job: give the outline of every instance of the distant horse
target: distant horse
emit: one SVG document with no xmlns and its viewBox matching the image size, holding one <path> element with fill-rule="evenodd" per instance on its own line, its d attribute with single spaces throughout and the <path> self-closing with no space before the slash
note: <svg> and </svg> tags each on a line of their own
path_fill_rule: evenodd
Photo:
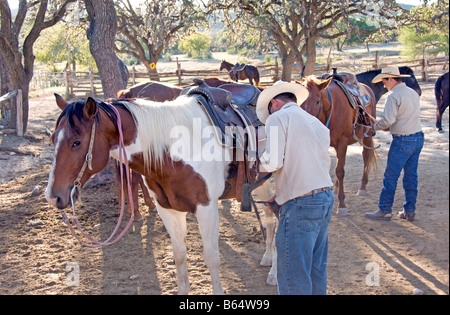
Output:
<svg viewBox="0 0 450 315">
<path fill-rule="evenodd" d="M 131 168 L 144 176 L 146 183 L 157 202 L 158 212 L 171 238 L 178 279 L 178 294 L 185 294 L 189 293 L 189 284 L 186 260 L 187 213 L 196 214 L 203 243 L 204 260 L 210 272 L 214 294 L 223 294 L 219 273 L 220 256 L 219 251 L 219 223 L 218 200 L 224 193 L 226 179 L 230 180 L 230 169 L 233 158 L 233 149 L 221 145 L 216 137 L 209 138 L 202 136 L 195 150 L 191 144 L 195 130 L 194 123 L 199 124 L 206 130 L 211 131 L 214 127 L 205 111 L 194 96 L 181 96 L 173 101 L 159 103 L 145 100 L 119 101 L 110 104 L 92 99 L 80 100 L 69 104 L 61 98 L 57 98 L 57 104 L 63 111 L 57 120 L 52 140 L 55 147 L 54 158 L 45 195 L 48 202 L 57 209 L 64 209 L 70 205 L 74 206 L 80 188 L 95 174 L 101 171 L 107 164 L 110 156 L 117 159 L 121 148 L 125 150 L 125 156 Z M 203 154 L 211 153 L 214 149 L 214 159 L 208 156 L 205 162 Z M 208 148 L 199 157 L 198 146 Z M 122 133 L 124 146 L 119 146 Z M 268 230 L 274 229 L 268 226 Z"/>
<path fill-rule="evenodd" d="M 366 85 L 371 88 L 375 96 L 375 104 L 378 102 L 382 95 L 386 93 L 387 91 L 382 82 L 379 82 L 375 84 L 371 82 L 373 78 L 377 75 L 381 73 L 381 70 L 374 70 L 357 74 L 356 75 L 357 81 L 361 83 Z M 415 77 L 414 73 L 412 69 L 406 66 L 401 66 L 403 67 L 399 67 L 400 74 L 407 74 L 411 76 L 407 78 L 402 78 L 404 83 L 409 87 L 416 91 L 420 96 L 422 92 L 420 87 Z"/>
<path fill-rule="evenodd" d="M 222 60 L 219 71 L 225 69 L 229 72 L 230 78 L 236 82 L 239 80 L 243 80 L 248 79 L 251 85 L 259 86 L 260 81 L 260 77 L 258 69 L 254 66 L 250 65 L 239 65 L 241 64 L 234 65 L 224 60 Z M 255 81 L 255 84 L 252 82 Z"/>
<path fill-rule="evenodd" d="M 346 155 L 348 146 L 357 142 L 354 136 L 354 131 L 357 138 L 362 139 L 357 141 L 363 145 L 363 155 L 364 169 L 360 187 L 358 191 L 358 195 L 365 195 L 368 181 L 368 176 L 371 168 L 376 162 L 376 152 L 373 148 L 373 139 L 364 135 L 365 124 L 363 126 L 361 119 L 367 119 L 367 114 L 362 113 L 351 106 L 346 96 L 342 90 L 334 81 L 332 77 L 325 80 L 318 79 L 313 76 L 308 76 L 301 84 L 305 86 L 309 92 L 309 98 L 300 106 L 306 111 L 317 118 L 330 129 L 330 145 L 336 150 L 337 160 L 335 171 L 337 179 L 336 183 L 338 190 L 338 214 L 346 215 L 348 211 L 345 203 L 344 182 Z M 362 83 L 360 86 L 361 92 L 369 95 L 371 100 L 366 110 L 370 116 L 375 117 L 376 113 L 373 91 Z M 357 122 L 356 128 L 354 129 L 354 122 Z"/>
<path fill-rule="evenodd" d="M 443 132 L 442 127 L 442 116 L 445 110 L 449 105 L 449 71 L 438 78 L 435 84 L 435 95 L 437 107 L 436 123 L 436 127 L 439 132 Z"/>
</svg>

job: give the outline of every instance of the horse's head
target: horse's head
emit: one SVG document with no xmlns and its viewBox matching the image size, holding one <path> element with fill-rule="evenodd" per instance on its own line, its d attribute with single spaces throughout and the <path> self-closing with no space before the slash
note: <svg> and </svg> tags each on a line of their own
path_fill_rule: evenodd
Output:
<svg viewBox="0 0 450 315">
<path fill-rule="evenodd" d="M 109 142 L 107 137 L 103 135 L 104 131 L 99 124 L 99 106 L 94 99 L 80 100 L 69 104 L 60 96 L 55 94 L 58 107 L 63 110 L 57 121 L 55 130 L 52 135 L 52 141 L 55 147 L 53 165 L 49 177 L 48 185 L 46 189 L 46 199 L 52 206 L 62 209 L 70 205 L 70 195 L 74 186 L 78 185 L 82 186 L 89 178 L 103 169 L 107 164 L 109 157 Z M 93 159 L 88 163 L 89 156 Z"/>
<path fill-rule="evenodd" d="M 402 66 L 404 67 L 399 67 L 400 74 L 406 74 L 411 76 L 403 79 L 403 82 L 409 87 L 416 91 L 419 95 L 420 97 L 421 93 L 421 89 L 417 81 L 413 71 L 412 69 L 406 66 Z"/>
<path fill-rule="evenodd" d="M 308 76 L 300 82 L 296 82 L 301 84 L 307 88 L 309 93 L 309 96 L 301 106 L 304 110 L 313 115 L 318 111 L 313 109 L 321 103 L 322 90 L 326 89 L 332 80 L 332 77 L 325 79 L 319 79 L 314 76 Z"/>
<path fill-rule="evenodd" d="M 220 63 L 219 71 L 222 71 L 225 67 L 225 60 L 222 60 L 221 65 Z"/>
</svg>

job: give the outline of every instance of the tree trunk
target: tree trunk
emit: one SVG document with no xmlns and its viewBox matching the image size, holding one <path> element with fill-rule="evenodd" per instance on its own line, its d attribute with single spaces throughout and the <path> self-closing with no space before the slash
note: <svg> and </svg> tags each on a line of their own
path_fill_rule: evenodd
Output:
<svg viewBox="0 0 450 315">
<path fill-rule="evenodd" d="M 304 71 L 303 75 L 306 76 L 311 75 L 314 73 L 314 69 L 316 61 L 316 47 L 315 49 L 316 38 L 314 37 L 310 37 L 306 39 L 306 53 L 307 57 Z"/>
<path fill-rule="evenodd" d="M 283 66 L 281 80 L 283 81 L 290 82 L 292 78 L 292 67 L 294 63 L 295 59 L 295 55 L 292 52 L 288 54 L 283 56 L 282 57 L 282 68 Z"/>
<path fill-rule="evenodd" d="M 127 83 L 123 80 L 120 69 L 118 59 L 115 53 L 114 47 L 115 37 L 117 30 L 117 19 L 113 0 L 84 0 L 88 14 L 90 23 L 90 27 L 87 32 L 90 50 L 96 62 L 99 72 L 102 84 L 104 96 L 106 98 L 114 98 L 118 90 L 126 88 Z"/>
</svg>

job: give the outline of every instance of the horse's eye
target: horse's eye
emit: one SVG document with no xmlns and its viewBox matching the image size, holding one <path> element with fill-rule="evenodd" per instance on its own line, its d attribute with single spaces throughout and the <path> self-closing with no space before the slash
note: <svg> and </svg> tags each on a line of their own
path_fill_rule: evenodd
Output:
<svg viewBox="0 0 450 315">
<path fill-rule="evenodd" d="M 73 144 L 72 145 L 73 148 L 79 147 L 81 145 L 81 141 L 79 140 L 75 140 Z"/>
</svg>

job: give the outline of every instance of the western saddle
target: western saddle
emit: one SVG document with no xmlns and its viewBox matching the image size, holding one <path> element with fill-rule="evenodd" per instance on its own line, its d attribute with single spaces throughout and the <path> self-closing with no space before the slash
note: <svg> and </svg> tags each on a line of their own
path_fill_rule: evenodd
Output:
<svg viewBox="0 0 450 315">
<path fill-rule="evenodd" d="M 337 73 L 337 68 L 332 68 L 334 73 L 327 73 L 322 75 L 322 79 L 327 79 L 332 76 L 335 82 L 343 91 L 348 99 L 350 104 L 354 109 L 358 109 L 358 104 L 364 108 L 370 104 L 370 97 L 365 94 L 361 94 L 359 83 L 356 78 L 356 77 L 353 73 L 343 72 Z"/>
<path fill-rule="evenodd" d="M 259 89 L 251 85 L 229 83 L 221 85 L 217 88 L 208 86 L 202 79 L 193 79 L 196 86 L 185 88 L 181 94 L 196 97 L 199 104 L 203 107 L 215 129 L 217 139 L 223 146 L 234 149 L 233 161 L 230 166 L 228 172 L 228 176 L 221 199 L 226 199 L 234 197 L 240 202 L 242 199 L 242 187 L 245 182 L 254 182 L 257 171 L 255 162 L 260 148 L 264 149 L 265 145 L 260 146 L 259 143 L 265 142 L 265 129 L 263 124 L 259 120 L 255 112 L 256 101 L 260 93 Z"/>
</svg>

